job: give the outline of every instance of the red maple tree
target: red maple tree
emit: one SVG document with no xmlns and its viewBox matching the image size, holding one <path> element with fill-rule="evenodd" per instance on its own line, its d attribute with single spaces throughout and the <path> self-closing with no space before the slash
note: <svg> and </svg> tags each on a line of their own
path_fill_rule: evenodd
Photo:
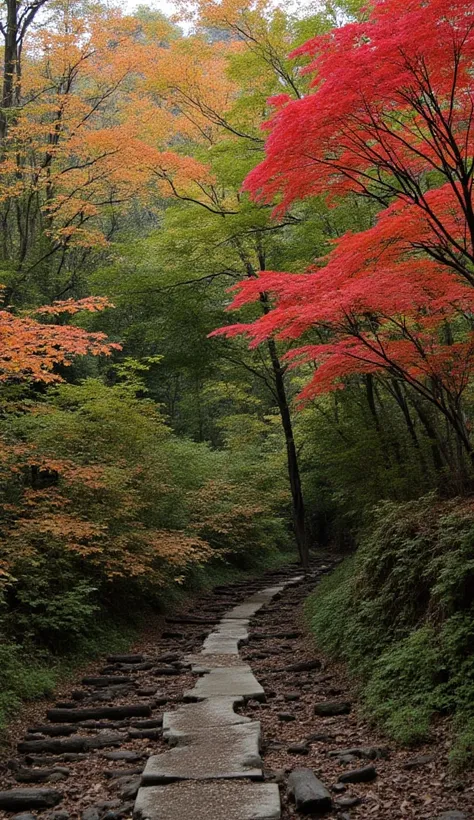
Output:
<svg viewBox="0 0 474 820">
<path fill-rule="evenodd" d="M 446 417 L 474 462 L 474 453 L 461 400 L 472 372 L 474 349 L 472 314 L 474 303 L 474 214 L 472 196 L 474 142 L 472 128 L 474 105 L 474 16 L 472 2 L 462 0 L 378 0 L 365 21 L 350 24 L 313 39 L 293 53 L 310 58 L 306 71 L 314 73 L 313 93 L 297 101 L 281 95 L 271 101 L 276 110 L 267 124 L 266 159 L 248 175 L 245 186 L 258 201 L 273 203 L 278 213 L 299 199 L 320 194 L 332 207 L 350 192 L 377 202 L 381 209 L 376 224 L 366 232 L 344 235 L 322 265 L 312 267 L 303 275 L 266 272 L 258 280 L 243 282 L 231 308 L 258 299 L 263 291 L 273 295 L 274 309 L 251 325 L 234 325 L 221 331 L 230 334 L 246 332 L 256 344 L 272 335 L 304 342 L 288 355 L 296 362 L 314 362 L 317 369 L 302 394 L 304 399 L 344 385 L 342 378 L 355 373 L 385 373 L 404 382 L 430 402 Z"/>
</svg>

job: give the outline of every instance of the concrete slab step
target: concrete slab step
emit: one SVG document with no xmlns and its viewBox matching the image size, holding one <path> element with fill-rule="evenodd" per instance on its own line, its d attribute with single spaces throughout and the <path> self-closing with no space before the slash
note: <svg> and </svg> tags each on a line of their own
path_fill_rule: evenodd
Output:
<svg viewBox="0 0 474 820">
<path fill-rule="evenodd" d="M 186 732 L 182 737 L 183 745 L 176 746 L 163 754 L 151 756 L 147 762 L 142 778 L 142 786 L 159 785 L 180 780 L 233 779 L 237 778 L 262 779 L 263 775 L 261 766 L 260 749 L 261 728 L 259 722 L 251 722 L 246 724 L 229 725 L 222 727 L 193 732 Z"/>
<path fill-rule="evenodd" d="M 236 781 L 213 781 L 199 782 L 191 781 L 171 784 L 167 786 L 141 788 L 138 793 L 134 811 L 134 820 L 182 820 L 187 817 L 197 820 L 281 820 L 279 791 L 277 784 L 244 783 Z"/>
<path fill-rule="evenodd" d="M 265 699 L 265 694 L 263 688 L 256 679 L 248 665 L 242 665 L 237 667 L 219 668 L 212 669 L 209 673 L 198 679 L 194 688 L 184 693 L 184 700 L 198 700 L 206 698 L 222 696 L 242 696 L 248 698 Z"/>
<path fill-rule="evenodd" d="M 178 743 L 180 738 L 191 732 L 204 730 L 217 727 L 246 724 L 252 722 L 250 718 L 235 712 L 235 706 L 243 702 L 243 697 L 217 697 L 186 705 L 173 712 L 165 712 L 163 719 L 163 736 L 168 739 L 171 745 Z"/>
</svg>

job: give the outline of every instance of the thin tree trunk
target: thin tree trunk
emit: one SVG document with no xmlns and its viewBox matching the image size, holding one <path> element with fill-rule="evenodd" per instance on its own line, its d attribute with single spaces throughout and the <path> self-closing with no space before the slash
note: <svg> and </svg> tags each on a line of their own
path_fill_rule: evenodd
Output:
<svg viewBox="0 0 474 820">
<path fill-rule="evenodd" d="M 8 125 L 8 118 L 7 111 L 13 107 L 17 95 L 16 84 L 18 57 L 18 5 L 17 0 L 6 0 L 7 12 L 7 16 L 6 21 L 3 27 L 4 41 L 4 62 L 2 96 L 2 110 L 0 113 L 0 138 L 3 139 L 6 137 Z"/>
<path fill-rule="evenodd" d="M 306 527 L 304 502 L 296 447 L 293 432 L 293 428 L 284 379 L 284 371 L 281 365 L 274 340 L 270 339 L 267 344 L 273 371 L 279 410 L 282 422 L 286 446 L 288 473 L 291 491 L 294 529 L 298 550 L 302 567 L 306 570 L 309 566 L 309 551 Z"/>
</svg>

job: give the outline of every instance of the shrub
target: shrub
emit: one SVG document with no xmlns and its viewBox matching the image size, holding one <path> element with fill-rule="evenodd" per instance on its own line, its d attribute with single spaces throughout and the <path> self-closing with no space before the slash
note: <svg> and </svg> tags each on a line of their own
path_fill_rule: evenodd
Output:
<svg viewBox="0 0 474 820">
<path fill-rule="evenodd" d="M 419 500 L 403 504 L 384 502 L 375 511 L 372 526 L 362 538 L 358 552 L 322 582 L 307 604 L 307 613 L 319 645 L 333 657 L 343 659 L 360 682 L 361 698 L 366 713 L 398 741 L 409 744 L 424 740 L 429 734 L 431 721 L 436 714 L 453 714 L 457 735 L 450 758 L 457 768 L 472 762 L 474 706 L 474 507 L 471 501 L 457 499 L 444 503 L 430 495 Z"/>
</svg>

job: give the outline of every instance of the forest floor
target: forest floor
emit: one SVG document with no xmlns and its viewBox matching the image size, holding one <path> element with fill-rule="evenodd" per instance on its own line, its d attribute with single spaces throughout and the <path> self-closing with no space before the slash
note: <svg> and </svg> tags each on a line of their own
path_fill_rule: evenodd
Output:
<svg viewBox="0 0 474 820">
<path fill-rule="evenodd" d="M 474 817 L 474 774 L 452 777 L 448 767 L 449 723 L 443 720 L 434 728 L 432 742 L 413 750 L 401 749 L 375 732 L 359 714 L 352 684 L 341 666 L 329 663 L 320 655 L 304 624 L 303 603 L 316 581 L 309 579 L 287 590 L 252 619 L 249 641 L 239 652 L 266 691 L 266 702 L 248 701 L 243 712 L 263 724 L 265 780 L 280 784 L 283 820 L 298 816 L 287 796 L 287 775 L 296 767 L 310 767 L 332 793 L 336 808 L 329 816 L 340 820 L 413 818 L 432 820 L 443 812 L 460 810 L 468 820 Z M 129 652 L 144 658 L 133 663 L 112 659 L 94 663 L 50 701 L 26 705 L 20 718 L 12 726 L 0 759 L 0 789 L 47 788 L 63 795 L 58 805 L 32 811 L 32 816 L 47 820 L 115 820 L 131 816 L 141 773 L 148 757 L 167 749 L 160 727 L 164 707 L 168 712 L 182 702 L 183 692 L 193 687 L 196 677 L 180 664 L 183 656 L 200 650 L 204 638 L 226 611 L 254 592 L 290 573 L 281 569 L 253 581 L 238 582 L 201 596 L 169 621 L 156 620 Z M 138 708 L 137 716 L 101 717 L 79 722 L 47 722 L 45 712 L 52 707 L 106 709 L 119 706 Z M 377 773 L 371 782 L 336 786 L 340 774 L 373 764 Z M 315 705 L 326 701 L 350 704 L 350 713 L 324 718 L 315 714 Z M 86 681 L 101 676 L 129 676 L 130 683 L 118 688 Z M 355 753 L 341 761 L 330 753 L 347 749 L 372 749 L 376 759 L 361 759 Z M 321 668 L 290 672 L 290 664 L 321 660 Z M 45 782 L 35 783 L 39 768 L 52 770 Z M 3 819 L 21 811 L 21 807 L 0 814 Z M 263 637 L 271 633 L 288 637 Z"/>
</svg>

